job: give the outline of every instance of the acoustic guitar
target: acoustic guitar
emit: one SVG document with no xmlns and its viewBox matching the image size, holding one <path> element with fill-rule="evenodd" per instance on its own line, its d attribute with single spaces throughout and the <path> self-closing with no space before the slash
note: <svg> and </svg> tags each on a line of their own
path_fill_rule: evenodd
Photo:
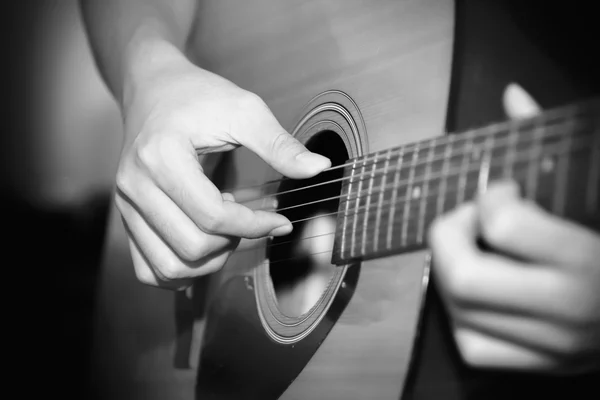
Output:
<svg viewBox="0 0 600 400">
<path fill-rule="evenodd" d="M 445 0 L 395 1 L 258 1 L 216 0 L 203 2 L 189 46 L 192 60 L 262 97 L 282 124 L 310 149 L 331 158 L 333 167 L 314 178 L 295 182 L 278 175 L 248 150 L 238 149 L 217 160 L 201 160 L 222 190 L 233 191 L 237 201 L 254 208 L 278 210 L 294 223 L 294 232 L 286 237 L 242 242 L 222 271 L 200 279 L 191 291 L 176 294 L 139 285 L 135 280 L 122 226 L 115 210 L 111 219 L 99 292 L 94 359 L 98 391 L 107 398 L 234 399 L 397 399 L 405 394 L 414 373 L 432 265 L 427 248 L 427 228 L 434 218 L 473 198 L 495 179 L 511 177 L 522 183 L 523 194 L 554 213 L 597 228 L 600 175 L 600 101 L 589 100 L 554 108 L 528 120 L 498 122 L 445 136 L 455 29 L 453 2 Z"/>
</svg>

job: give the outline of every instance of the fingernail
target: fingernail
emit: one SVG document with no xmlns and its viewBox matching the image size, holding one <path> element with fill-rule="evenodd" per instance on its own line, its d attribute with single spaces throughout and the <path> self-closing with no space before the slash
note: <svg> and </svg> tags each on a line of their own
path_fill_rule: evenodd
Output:
<svg viewBox="0 0 600 400">
<path fill-rule="evenodd" d="M 281 236 L 289 234 L 292 230 L 293 228 L 291 224 L 288 224 L 281 226 L 272 230 L 269 234 L 269 236 Z"/>
<path fill-rule="evenodd" d="M 300 153 L 296 156 L 296 160 L 304 164 L 309 165 L 313 168 L 323 170 L 330 167 L 331 162 L 328 158 L 313 152 L 308 151 Z"/>
<path fill-rule="evenodd" d="M 233 194 L 227 192 L 223 192 L 222 195 L 223 200 L 233 202 L 235 202 L 235 198 Z"/>
<path fill-rule="evenodd" d="M 273 209 L 273 210 L 277 209 L 278 205 L 278 199 L 276 198 L 265 198 L 263 202 L 263 207 L 267 209 Z"/>
</svg>

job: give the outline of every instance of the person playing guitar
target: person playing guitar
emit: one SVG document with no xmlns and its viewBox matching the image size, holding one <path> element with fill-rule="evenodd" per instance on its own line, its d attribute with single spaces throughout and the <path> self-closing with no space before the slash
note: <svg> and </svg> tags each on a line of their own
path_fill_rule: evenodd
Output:
<svg viewBox="0 0 600 400">
<path fill-rule="evenodd" d="M 125 134 L 116 180 L 115 201 L 127 231 L 136 277 L 145 284 L 173 290 L 184 290 L 197 278 L 221 269 L 241 239 L 288 235 L 292 229 L 290 221 L 278 213 L 246 209 L 230 193 L 221 193 L 200 167 L 196 155 L 227 151 L 242 146 L 251 150 L 284 176 L 295 179 L 310 178 L 331 166 L 329 159 L 310 151 L 283 128 L 260 97 L 211 72 L 194 65 L 185 54 L 186 42 L 198 8 L 195 0 L 82 1 L 83 15 L 100 70 L 122 111 Z M 600 235 L 588 228 L 546 212 L 536 204 L 521 197 L 518 186 L 512 181 L 492 182 L 484 194 L 435 220 L 428 233 L 428 242 L 434 258 L 434 279 L 449 315 L 455 343 L 465 363 L 478 368 L 498 368 L 522 371 L 568 374 L 598 370 L 600 360 Z M 535 100 L 517 83 L 506 86 L 501 100 L 509 119 L 527 118 L 541 111 Z"/>
</svg>

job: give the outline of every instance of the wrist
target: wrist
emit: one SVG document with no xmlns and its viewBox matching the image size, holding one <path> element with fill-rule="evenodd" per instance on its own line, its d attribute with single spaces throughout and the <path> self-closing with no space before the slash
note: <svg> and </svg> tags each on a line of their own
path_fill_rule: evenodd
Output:
<svg viewBox="0 0 600 400">
<path fill-rule="evenodd" d="M 146 25 L 138 29 L 134 34 L 126 47 L 125 52 L 123 71 L 123 79 L 122 92 L 119 100 L 122 108 L 126 109 L 132 100 L 133 94 L 139 86 L 151 81 L 154 76 L 162 70 L 178 65 L 183 65 L 189 62 L 183 53 L 173 42 L 166 33 L 157 26 Z"/>
</svg>

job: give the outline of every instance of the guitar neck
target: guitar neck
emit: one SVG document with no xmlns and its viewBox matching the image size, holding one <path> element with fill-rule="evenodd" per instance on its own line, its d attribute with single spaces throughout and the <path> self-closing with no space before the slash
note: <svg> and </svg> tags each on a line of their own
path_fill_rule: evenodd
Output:
<svg viewBox="0 0 600 400">
<path fill-rule="evenodd" d="M 521 185 L 523 196 L 536 202 L 551 213 L 568 218 L 589 226 L 595 225 L 598 220 L 600 191 L 600 98 L 551 110 L 532 118 L 499 123 L 457 134 L 443 136 L 349 160 L 345 168 L 338 215 L 332 262 L 340 266 L 354 260 L 369 259 L 425 247 L 427 228 L 436 217 L 475 197 L 479 192 L 483 192 L 492 181 L 511 178 Z"/>
</svg>

